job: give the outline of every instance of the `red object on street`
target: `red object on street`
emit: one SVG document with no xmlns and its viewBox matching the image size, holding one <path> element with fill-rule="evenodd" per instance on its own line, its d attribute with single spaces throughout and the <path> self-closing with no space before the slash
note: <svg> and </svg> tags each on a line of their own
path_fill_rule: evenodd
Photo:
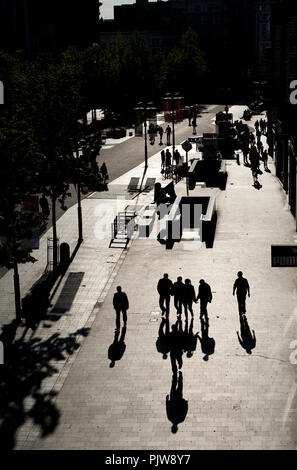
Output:
<svg viewBox="0 0 297 470">
<path fill-rule="evenodd" d="M 183 120 L 183 107 L 184 109 L 183 103 L 183 99 L 176 99 L 172 100 L 171 98 L 163 98 L 163 109 L 165 122 L 172 122 L 172 114 L 171 116 L 172 110 L 172 105 L 175 112 L 175 113 L 176 119 L 175 117 L 175 122 L 178 122 Z"/>
<path fill-rule="evenodd" d="M 35 212 L 39 212 L 39 197 L 37 196 L 31 196 L 24 200 L 22 206 L 23 210 L 28 211 Z"/>
</svg>

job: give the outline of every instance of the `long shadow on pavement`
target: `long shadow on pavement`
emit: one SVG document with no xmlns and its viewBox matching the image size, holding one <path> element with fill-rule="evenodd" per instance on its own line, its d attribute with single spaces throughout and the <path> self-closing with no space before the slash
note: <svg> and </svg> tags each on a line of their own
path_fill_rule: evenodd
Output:
<svg viewBox="0 0 297 470">
<path fill-rule="evenodd" d="M 54 334 L 46 340 L 39 338 L 31 338 L 25 341 L 21 339 L 14 341 L 16 326 L 13 322 L 3 328 L 0 338 L 4 345 L 4 364 L 0 368 L 0 444 L 2 449 L 11 450 L 16 446 L 16 435 L 19 428 L 29 420 L 33 421 L 40 430 L 41 437 L 45 437 L 54 431 L 59 422 L 60 412 L 54 401 L 57 392 L 49 391 L 42 391 L 43 381 L 59 372 L 52 362 L 64 361 L 80 347 L 78 336 L 88 336 L 89 329 L 83 328 L 62 339 L 58 333 Z"/>
<path fill-rule="evenodd" d="M 247 354 L 252 354 L 252 348 L 253 350 L 256 346 L 256 339 L 255 332 L 256 331 L 252 330 L 253 334 L 252 334 L 245 314 L 241 314 L 243 315 L 240 315 L 240 330 L 241 338 L 238 331 L 237 332 L 238 340 L 242 348 L 246 350 Z"/>
</svg>

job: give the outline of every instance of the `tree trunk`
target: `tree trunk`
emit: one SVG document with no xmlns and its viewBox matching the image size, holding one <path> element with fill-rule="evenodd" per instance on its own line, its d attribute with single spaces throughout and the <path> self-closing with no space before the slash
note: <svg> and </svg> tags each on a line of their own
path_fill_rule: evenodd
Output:
<svg viewBox="0 0 297 470">
<path fill-rule="evenodd" d="M 57 237 L 56 218 L 56 199 L 53 195 L 52 200 L 52 218 L 53 238 L 53 271 L 55 272 L 57 268 L 58 264 L 58 246 Z"/>
<path fill-rule="evenodd" d="M 15 302 L 15 306 L 16 318 L 19 322 L 21 319 L 21 300 L 20 287 L 18 270 L 18 266 L 17 262 L 14 262 L 14 286 Z"/>
</svg>

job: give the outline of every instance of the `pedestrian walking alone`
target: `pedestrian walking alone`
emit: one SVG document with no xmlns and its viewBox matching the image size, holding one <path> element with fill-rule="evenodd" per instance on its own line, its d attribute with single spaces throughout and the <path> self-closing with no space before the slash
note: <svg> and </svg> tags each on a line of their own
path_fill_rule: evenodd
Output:
<svg viewBox="0 0 297 470">
<path fill-rule="evenodd" d="M 120 326 L 120 315 L 122 311 L 124 324 L 128 323 L 127 322 L 127 311 L 129 308 L 129 303 L 128 298 L 125 292 L 122 291 L 122 287 L 121 286 L 117 286 L 117 291 L 114 295 L 113 300 L 113 305 L 116 312 L 116 325 L 118 329 Z"/>
<path fill-rule="evenodd" d="M 170 145 L 171 127 L 168 125 L 166 128 L 167 141 L 167 145 Z"/>
<path fill-rule="evenodd" d="M 160 140 L 159 144 L 160 146 L 163 145 L 163 142 L 162 142 L 164 131 L 162 127 L 160 125 L 158 131 L 159 132 Z"/>
<path fill-rule="evenodd" d="M 163 149 L 161 152 L 161 173 L 163 168 L 164 170 L 165 164 L 166 159 L 165 152 Z"/>
<path fill-rule="evenodd" d="M 237 297 L 239 314 L 245 314 L 246 312 L 246 297 L 247 293 L 249 298 L 250 296 L 250 289 L 248 281 L 243 276 L 243 274 L 240 270 L 237 275 L 239 277 L 235 280 L 233 288 L 233 295 L 234 297 L 236 291 Z"/>
<path fill-rule="evenodd" d="M 210 286 L 202 279 L 199 282 L 197 301 L 200 300 L 200 320 L 204 316 L 206 320 L 208 322 L 207 304 L 212 302 L 212 294 Z"/>
<path fill-rule="evenodd" d="M 105 163 L 104 162 L 101 166 L 100 171 L 102 175 L 104 185 L 108 180 L 108 173 L 107 168 Z"/>
<path fill-rule="evenodd" d="M 159 305 L 161 309 L 162 313 L 162 315 L 166 312 L 167 315 L 169 315 L 170 300 L 170 296 L 172 291 L 173 284 L 171 280 L 169 278 L 167 273 L 165 273 L 162 278 L 158 281 L 157 290 L 159 294 Z M 164 301 L 166 306 L 164 308 Z"/>
</svg>

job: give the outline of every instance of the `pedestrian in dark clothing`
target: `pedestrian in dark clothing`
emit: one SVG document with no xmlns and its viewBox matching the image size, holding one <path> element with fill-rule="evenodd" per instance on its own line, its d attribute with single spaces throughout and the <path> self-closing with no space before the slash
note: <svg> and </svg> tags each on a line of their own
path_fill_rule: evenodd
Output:
<svg viewBox="0 0 297 470">
<path fill-rule="evenodd" d="M 255 123 L 255 128 L 257 132 L 259 129 L 259 122 L 258 119 Z"/>
<path fill-rule="evenodd" d="M 268 168 L 267 164 L 268 162 L 268 151 L 265 149 L 262 154 L 262 158 L 264 165 L 265 170 L 269 169 Z"/>
<path fill-rule="evenodd" d="M 114 308 L 116 311 L 116 322 L 118 329 L 120 325 L 120 314 L 122 311 L 124 324 L 128 323 L 127 322 L 127 311 L 129 308 L 129 302 L 126 293 L 122 292 L 122 290 L 121 286 L 117 286 L 117 291 L 114 295 L 113 300 L 113 304 Z"/>
<path fill-rule="evenodd" d="M 243 274 L 240 270 L 238 273 L 238 277 L 234 283 L 233 290 L 233 295 L 234 297 L 236 291 L 237 296 L 238 304 L 239 315 L 247 313 L 246 312 L 246 295 L 250 296 L 250 288 L 247 279 L 243 278 Z"/>
<path fill-rule="evenodd" d="M 166 158 L 165 153 L 165 152 L 163 149 L 161 152 L 161 169 L 164 169 L 165 165 Z"/>
<path fill-rule="evenodd" d="M 182 307 L 184 291 L 185 284 L 182 281 L 182 277 L 178 277 L 176 282 L 173 285 L 172 292 L 174 296 L 174 305 L 177 311 L 177 314 L 180 315 L 182 311 Z"/>
<path fill-rule="evenodd" d="M 163 145 L 163 142 L 162 142 L 164 131 L 162 127 L 160 125 L 158 131 L 159 132 L 160 140 L 160 141 L 159 145 Z"/>
<path fill-rule="evenodd" d="M 191 283 L 191 279 L 186 279 L 185 282 L 183 297 L 183 302 L 185 313 L 186 318 L 187 318 L 188 310 L 188 308 L 192 316 L 194 315 L 192 307 L 193 301 L 195 302 L 196 300 L 196 296 L 194 287 Z"/>
<path fill-rule="evenodd" d="M 171 166 L 171 161 L 172 157 L 171 153 L 167 148 L 166 153 L 166 158 L 165 163 L 166 161 L 166 166 L 169 167 Z"/>
<path fill-rule="evenodd" d="M 157 290 L 159 294 L 159 303 L 162 313 L 162 315 L 166 312 L 167 315 L 169 315 L 170 297 L 173 285 L 172 281 L 169 278 L 167 273 L 165 273 L 162 278 L 158 281 Z M 164 306 L 164 301 L 166 306 L 165 308 Z"/>
<path fill-rule="evenodd" d="M 199 282 L 199 287 L 198 292 L 197 301 L 200 300 L 200 319 L 201 317 L 202 319 L 203 315 L 208 322 L 207 304 L 212 302 L 212 294 L 210 286 L 202 279 Z"/>
<path fill-rule="evenodd" d="M 101 166 L 100 171 L 102 175 L 103 179 L 103 183 L 105 184 L 108 179 L 108 175 L 107 168 L 105 163 L 104 162 Z"/>
<path fill-rule="evenodd" d="M 177 375 L 174 375 L 172 379 L 172 384 L 170 394 L 166 396 L 166 409 L 168 420 L 172 422 L 172 427 L 171 429 L 172 433 L 176 433 L 178 430 L 178 425 L 184 421 L 186 417 L 188 410 L 188 401 L 183 398 L 183 382 L 182 373 L 180 370 L 179 374 L 179 378 L 177 380 Z"/>
<path fill-rule="evenodd" d="M 167 145 L 170 145 L 171 127 L 168 125 L 166 128 L 167 141 Z"/>
<path fill-rule="evenodd" d="M 183 364 L 182 358 L 183 350 L 183 335 L 178 329 L 176 324 L 173 324 L 171 328 L 172 330 L 169 335 L 169 346 L 172 369 L 173 374 L 177 374 L 177 363 L 180 370 L 181 369 Z"/>
<path fill-rule="evenodd" d="M 176 166 L 177 164 L 178 166 L 181 156 L 178 150 L 176 149 L 175 149 L 173 158 L 174 158 Z"/>
</svg>

